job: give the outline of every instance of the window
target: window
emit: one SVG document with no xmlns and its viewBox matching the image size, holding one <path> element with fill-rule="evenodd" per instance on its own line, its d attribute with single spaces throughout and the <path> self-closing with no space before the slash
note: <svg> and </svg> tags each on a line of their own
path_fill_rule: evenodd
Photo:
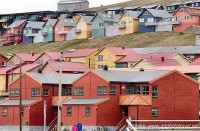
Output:
<svg viewBox="0 0 200 131">
<path fill-rule="evenodd" d="M 98 61 L 103 61 L 103 55 L 98 55 Z"/>
<path fill-rule="evenodd" d="M 90 110 L 91 112 L 90 107 L 86 107 L 86 111 L 85 109 L 86 113 L 85 111 L 86 116 L 89 116 L 90 114 Z"/>
<path fill-rule="evenodd" d="M 146 12 L 145 10 L 144 15 L 149 15 L 150 14 L 147 10 Z"/>
<path fill-rule="evenodd" d="M 149 95 L 149 86 L 142 86 L 142 94 L 145 95 Z"/>
<path fill-rule="evenodd" d="M 43 89 L 43 96 L 48 96 L 49 94 L 49 89 Z"/>
<path fill-rule="evenodd" d="M 158 108 L 152 108 L 152 115 L 153 117 L 157 117 L 158 115 Z"/>
<path fill-rule="evenodd" d="M 15 96 L 15 90 L 11 89 L 10 92 L 10 96 Z"/>
<path fill-rule="evenodd" d="M 40 96 L 40 89 L 38 89 L 34 88 L 36 89 L 31 89 L 31 95 L 34 96 Z"/>
<path fill-rule="evenodd" d="M 126 94 L 132 94 L 132 88 L 134 87 L 128 86 L 126 88 Z"/>
<path fill-rule="evenodd" d="M 78 61 L 84 60 L 84 57 L 78 57 L 77 60 Z"/>
<path fill-rule="evenodd" d="M 141 23 L 145 22 L 144 21 L 144 18 L 140 18 L 139 21 Z"/>
<path fill-rule="evenodd" d="M 97 94 L 100 95 L 104 95 L 108 94 L 107 87 L 100 86 L 98 87 L 97 88 Z"/>
<path fill-rule="evenodd" d="M 52 32 L 53 31 L 52 27 L 49 27 L 49 31 Z"/>
<path fill-rule="evenodd" d="M 21 111 L 21 115 L 24 116 L 24 108 L 22 107 Z"/>
<path fill-rule="evenodd" d="M 2 116 L 7 116 L 7 108 L 3 108 L 2 111 Z"/>
<path fill-rule="evenodd" d="M 133 94 L 140 94 L 140 86 L 134 86 L 134 90 Z"/>
<path fill-rule="evenodd" d="M 110 94 L 116 94 L 116 87 L 111 87 L 110 90 Z"/>
<path fill-rule="evenodd" d="M 15 96 L 19 96 L 19 90 L 17 88 L 15 91 Z"/>
<path fill-rule="evenodd" d="M 104 66 L 102 65 L 98 65 L 98 69 L 103 69 Z"/>
<path fill-rule="evenodd" d="M 150 23 L 154 22 L 154 18 L 149 18 L 148 17 L 147 22 Z"/>
<path fill-rule="evenodd" d="M 62 91 L 62 96 L 71 96 L 72 95 L 71 92 L 71 88 L 63 88 Z"/>
<path fill-rule="evenodd" d="M 74 94 L 75 96 L 82 95 L 83 95 L 84 91 L 82 87 L 76 87 L 78 88 L 74 88 Z"/>
<path fill-rule="evenodd" d="M 197 10 L 193 9 L 192 8 L 191 13 L 195 13 L 196 11 Z"/>
<path fill-rule="evenodd" d="M 154 85 L 152 87 L 152 97 L 156 98 L 157 96 L 158 98 L 158 86 Z"/>
<path fill-rule="evenodd" d="M 71 107 L 67 107 L 67 116 L 71 116 L 72 114 L 72 108 Z"/>
</svg>

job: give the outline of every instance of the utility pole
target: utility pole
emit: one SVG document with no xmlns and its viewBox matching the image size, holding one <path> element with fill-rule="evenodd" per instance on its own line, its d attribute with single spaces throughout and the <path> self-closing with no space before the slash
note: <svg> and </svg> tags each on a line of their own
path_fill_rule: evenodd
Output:
<svg viewBox="0 0 200 131">
<path fill-rule="evenodd" d="M 44 100 L 44 131 L 46 131 L 46 111 L 47 105 L 46 104 L 46 100 Z"/>
<path fill-rule="evenodd" d="M 19 116 L 20 114 L 20 131 L 22 131 L 22 66 L 21 68 L 22 64 L 20 61 L 20 106 L 19 110 L 20 108 L 19 114 L 20 112 Z"/>
<path fill-rule="evenodd" d="M 59 84 L 58 99 L 58 110 L 57 125 L 57 131 L 61 131 L 61 111 L 62 103 L 61 99 L 62 85 L 62 62 L 63 54 L 62 52 L 60 56 L 60 60 L 59 63 L 60 61 L 59 73 L 59 77 L 60 81 L 59 79 Z"/>
<path fill-rule="evenodd" d="M 89 57 L 89 70 L 91 67 L 91 59 Z"/>
</svg>

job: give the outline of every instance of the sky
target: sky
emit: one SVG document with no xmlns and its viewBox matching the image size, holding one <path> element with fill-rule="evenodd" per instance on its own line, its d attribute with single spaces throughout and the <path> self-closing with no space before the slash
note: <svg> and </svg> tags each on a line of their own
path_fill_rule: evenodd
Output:
<svg viewBox="0 0 200 131">
<path fill-rule="evenodd" d="M 55 11 L 57 8 L 57 2 L 60 0 L 0 0 L 0 14 L 13 13 L 27 12 L 36 11 L 41 11 L 50 10 Z M 90 7 L 94 7 L 102 5 L 107 5 L 122 2 L 127 1 L 129 0 L 88 0 L 90 3 Z"/>
</svg>

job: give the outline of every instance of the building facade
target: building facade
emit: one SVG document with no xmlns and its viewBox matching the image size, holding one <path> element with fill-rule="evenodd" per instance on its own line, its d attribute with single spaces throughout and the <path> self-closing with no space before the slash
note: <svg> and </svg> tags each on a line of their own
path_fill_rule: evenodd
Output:
<svg viewBox="0 0 200 131">
<path fill-rule="evenodd" d="M 89 2 L 86 0 L 61 0 L 57 3 L 58 7 L 57 10 L 60 11 L 71 11 L 85 9 L 89 8 Z"/>
</svg>

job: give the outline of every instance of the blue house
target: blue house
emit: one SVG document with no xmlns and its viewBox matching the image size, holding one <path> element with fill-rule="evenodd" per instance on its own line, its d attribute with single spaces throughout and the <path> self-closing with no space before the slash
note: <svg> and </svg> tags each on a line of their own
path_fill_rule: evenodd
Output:
<svg viewBox="0 0 200 131">
<path fill-rule="evenodd" d="M 44 42 L 43 31 L 43 26 L 45 22 L 38 22 L 32 21 L 28 21 L 26 25 L 23 30 L 24 30 L 23 33 L 23 43 L 28 44 L 37 43 Z"/>
<path fill-rule="evenodd" d="M 50 42 L 55 41 L 55 26 L 58 20 L 59 19 L 48 19 L 48 21 L 46 21 L 43 27 L 43 30 L 44 42 Z"/>
<path fill-rule="evenodd" d="M 146 9 L 138 16 L 139 20 L 139 32 L 148 32 L 165 31 L 172 31 L 172 23 L 173 25 L 172 18 L 174 17 L 165 10 L 151 9 Z"/>
</svg>

